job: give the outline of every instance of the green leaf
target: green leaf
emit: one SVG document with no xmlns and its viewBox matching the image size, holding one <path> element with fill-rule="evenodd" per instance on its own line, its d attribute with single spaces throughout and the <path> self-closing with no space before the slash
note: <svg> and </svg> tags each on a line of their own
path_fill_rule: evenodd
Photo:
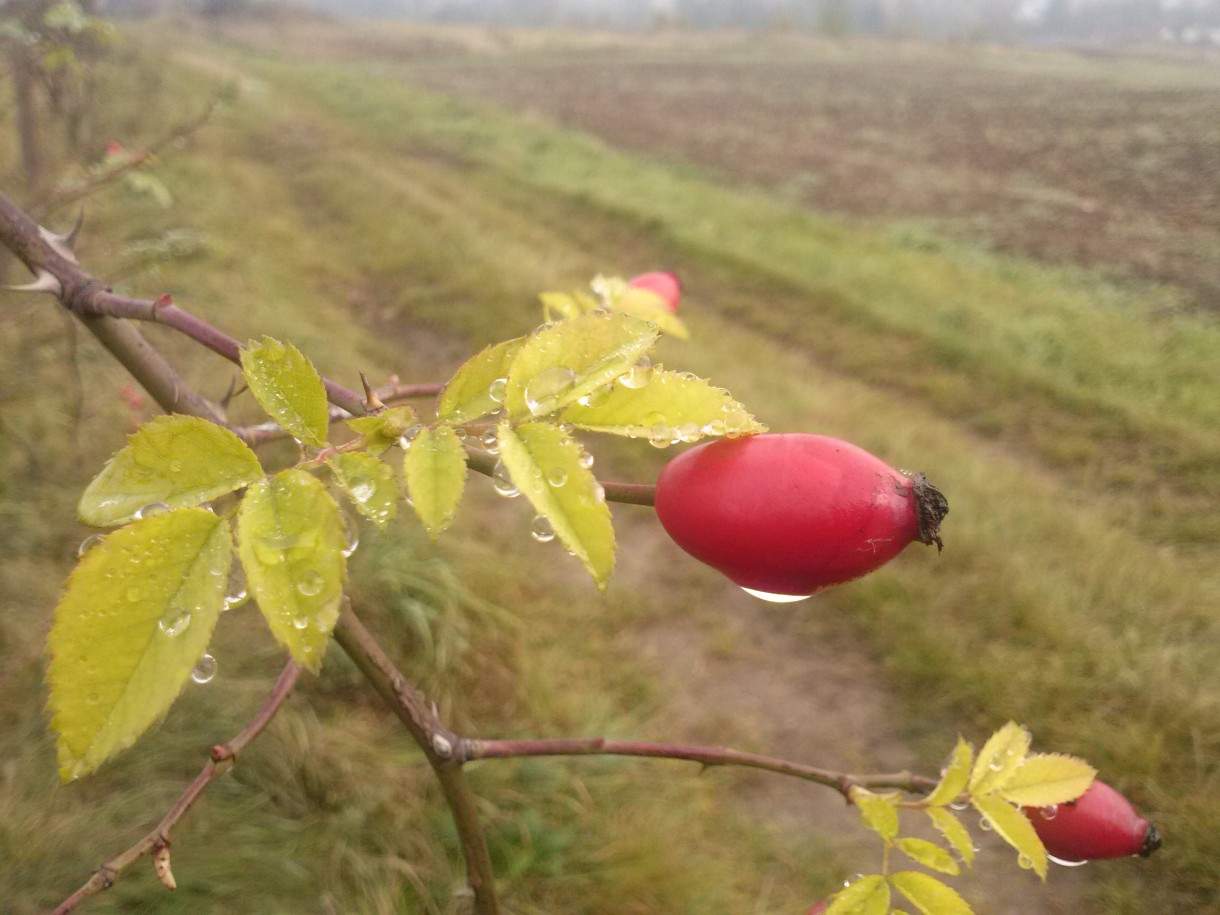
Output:
<svg viewBox="0 0 1220 915">
<path fill-rule="evenodd" d="M 629 370 L 654 343 L 658 333 L 655 325 L 632 316 L 594 312 L 547 326 L 527 338 L 513 363 L 508 376 L 505 406 L 512 417 L 544 416 L 594 392 Z"/>
<path fill-rule="evenodd" d="M 887 841 L 891 841 L 898 835 L 899 825 L 897 799 L 890 795 L 879 795 L 858 787 L 853 787 L 850 792 L 851 800 L 857 806 L 866 825 Z"/>
<path fill-rule="evenodd" d="M 336 480 L 357 510 L 365 517 L 383 528 L 395 516 L 397 509 L 398 490 L 392 469 L 382 461 L 365 452 L 346 452 L 328 458 L 327 463 L 334 473 Z"/>
<path fill-rule="evenodd" d="M 647 384 L 638 389 L 616 384 L 606 394 L 594 394 L 589 405 L 574 402 L 563 411 L 562 419 L 588 431 L 635 437 L 647 437 L 659 442 L 694 441 L 709 435 L 764 433 L 767 429 L 727 392 L 693 375 L 654 369 Z"/>
<path fill-rule="evenodd" d="M 559 292 L 544 292 L 539 296 L 543 306 L 544 319 L 551 322 L 578 316 L 588 309 L 584 308 L 580 300 L 571 294 Z"/>
<path fill-rule="evenodd" d="M 965 900 L 953 889 L 934 877 L 917 871 L 902 871 L 890 875 L 890 883 L 925 915 L 973 915 L 973 910 Z"/>
<path fill-rule="evenodd" d="M 453 425 L 470 421 L 498 409 L 504 401 L 507 392 L 497 389 L 507 386 L 507 379 L 511 366 L 525 342 L 525 338 L 516 338 L 487 347 L 466 361 L 447 383 L 438 398 L 437 417 L 441 422 Z"/>
<path fill-rule="evenodd" d="M 451 524 L 463 493 L 467 470 L 465 449 L 453 428 L 441 426 L 433 429 L 423 428 L 412 441 L 404 458 L 404 471 L 414 510 L 430 535 L 434 537 Z"/>
<path fill-rule="evenodd" d="M 239 553 L 251 591 L 277 640 L 285 646 L 298 664 L 315 672 L 319 669 L 329 636 L 338 618 L 345 572 L 344 533 L 338 508 L 323 484 L 302 469 L 288 469 L 253 486 L 243 501 L 238 514 Z"/>
<path fill-rule="evenodd" d="M 1019 855 L 1019 863 L 1033 869 L 1044 881 L 1047 873 L 1047 860 L 1045 848 L 1029 820 L 1019 808 L 995 795 L 975 797 L 971 803 L 986 819 L 993 830 L 1010 845 L 1016 849 Z"/>
<path fill-rule="evenodd" d="M 296 347 L 265 336 L 260 342 L 250 341 L 240 354 L 242 368 L 249 388 L 260 405 L 274 421 L 300 442 L 319 447 L 325 444 L 328 432 L 328 406 L 323 382 L 311 363 Z"/>
<path fill-rule="evenodd" d="M 935 827 L 954 848 L 967 864 L 971 864 L 974 860 L 975 852 L 972 839 L 968 831 L 951 811 L 942 807 L 930 807 L 924 809 Z"/>
<path fill-rule="evenodd" d="M 932 842 L 923 839 L 911 837 L 905 837 L 897 840 L 896 845 L 905 854 L 927 868 L 952 875 L 960 874 L 960 867 L 957 861 L 942 847 Z"/>
<path fill-rule="evenodd" d="M 639 317 L 656 324 L 662 332 L 678 339 L 689 340 L 689 333 L 684 323 L 671 310 L 663 298 L 651 290 L 629 287 L 611 302 L 611 308 L 615 311 Z"/>
<path fill-rule="evenodd" d="M 949 761 L 938 784 L 924 800 L 930 806 L 943 806 L 955 800 L 965 789 L 970 772 L 973 758 L 972 747 L 959 736 Z"/>
<path fill-rule="evenodd" d="M 143 518 L 108 535 L 86 553 L 68 579 L 67 587 L 56 609 L 48 641 L 51 726 L 57 734 L 57 756 L 61 779 L 68 780 L 89 772 L 130 744 L 168 710 L 209 641 L 224 602 L 232 556 L 232 541 L 227 525 L 208 509 L 186 508 Z"/>
<path fill-rule="evenodd" d="M 364 448 L 375 455 L 379 455 L 397 443 L 405 431 L 418 423 L 414 409 L 409 406 L 396 406 L 386 408 L 375 414 L 349 419 L 345 423 L 363 439 Z"/>
<path fill-rule="evenodd" d="M 969 782 L 970 793 L 974 796 L 982 795 L 1001 789 L 1013 777 L 1027 755 L 1030 744 L 1030 734 L 1024 727 L 1010 721 L 989 738 L 976 758 Z"/>
<path fill-rule="evenodd" d="M 173 508 L 193 506 L 233 491 L 262 477 L 263 471 L 255 454 L 229 430 L 200 418 L 182 415 L 164 415 L 143 424 L 86 488 L 78 504 L 78 514 L 85 523 L 102 526 L 120 523 L 129 519 L 141 508 L 160 501 Z"/>
<path fill-rule="evenodd" d="M 582 462 L 583 452 L 579 444 L 555 426 L 547 423 L 528 423 L 514 429 L 503 422 L 498 429 L 500 459 L 514 484 L 529 500 L 537 512 L 545 517 L 562 543 L 580 559 L 600 587 L 604 588 L 614 564 L 615 539 L 610 513 L 600 486 L 591 472 Z"/>
<path fill-rule="evenodd" d="M 827 915 L 884 915 L 888 912 L 891 895 L 884 875 L 862 875 L 833 896 L 827 908 Z"/>
<path fill-rule="evenodd" d="M 1096 770 L 1083 760 L 1071 756 L 1059 754 L 1032 754 L 1024 758 L 1024 762 L 1000 792 L 1003 797 L 1013 803 L 1025 806 L 1044 806 L 1062 803 L 1075 799 L 1085 792 L 1096 776 Z"/>
</svg>

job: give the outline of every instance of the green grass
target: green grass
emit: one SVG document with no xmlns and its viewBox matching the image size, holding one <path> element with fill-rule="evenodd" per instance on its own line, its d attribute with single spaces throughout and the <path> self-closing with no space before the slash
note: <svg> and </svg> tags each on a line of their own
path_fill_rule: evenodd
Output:
<svg viewBox="0 0 1220 915">
<path fill-rule="evenodd" d="M 685 278 L 692 344 L 664 344 L 664 360 L 723 383 L 776 429 L 809 429 L 850 438 L 899 465 L 927 470 L 951 497 L 944 556 L 916 555 L 792 610 L 813 632 L 829 615 L 873 650 L 908 707 L 895 729 L 910 737 L 930 771 L 958 729 L 976 738 L 1011 717 L 1031 725 L 1040 748 L 1083 754 L 1156 817 L 1168 844 L 1151 862 L 1096 865 L 1092 894 L 1098 912 L 1190 911 L 1217 889 L 1217 574 L 1214 563 L 1220 331 L 1200 318 L 1154 315 L 1145 288 L 1119 286 L 1087 274 L 985 255 L 902 229 L 865 231 L 803 213 L 763 194 L 727 191 L 693 169 L 630 158 L 586 137 L 413 89 L 379 65 L 317 65 L 191 43 L 189 62 L 238 66 L 248 81 L 244 101 L 159 169 L 178 202 L 165 214 L 109 191 L 91 210 L 86 265 L 120 259 L 114 242 L 184 224 L 207 233 L 206 251 L 133 283 L 145 294 L 163 291 L 239 336 L 289 336 L 335 377 L 439 378 L 474 347 L 534 326 L 537 290 L 580 284 L 596 271 L 676 266 Z M 39 645 L 48 609 L 82 531 L 70 524 L 74 494 L 120 439 L 119 372 L 82 342 L 86 408 L 73 446 L 72 391 L 65 386 L 63 326 L 43 303 L 6 302 L 21 318 L 4 326 L 4 580 L 0 709 L 16 749 L 0 783 L 0 849 L 7 858 L 0 894 L 20 911 L 44 909 L 152 822 L 213 743 L 236 730 L 272 679 L 277 656 L 250 613 L 223 620 L 219 678 L 181 701 L 158 732 L 85 784 L 57 788 L 41 710 Z M 630 545 L 604 601 L 561 556 L 551 560 L 524 536 L 524 513 L 480 493 L 437 548 L 406 526 L 361 548 L 356 604 L 458 725 L 482 733 L 657 733 L 671 701 L 620 635 L 637 624 L 733 611 L 715 575 L 672 552 L 660 580 L 641 581 Z M 174 855 L 182 891 L 167 903 L 148 872 L 121 882 L 94 908 L 288 912 L 304 898 L 339 910 L 453 912 L 460 875 L 454 840 L 417 756 L 338 654 L 182 825 Z M 507 896 L 516 912 L 794 912 L 866 862 L 837 860 L 812 828 L 800 839 L 750 823 L 731 773 L 684 779 L 648 763 L 581 760 L 475 768 Z M 598 444 L 599 466 L 646 479 L 666 455 Z M 191 355 L 192 379 L 219 394 L 231 371 Z M 198 99 L 197 77 L 169 69 L 164 79 L 173 98 Z M 745 722 L 717 739 L 750 739 Z"/>
</svg>

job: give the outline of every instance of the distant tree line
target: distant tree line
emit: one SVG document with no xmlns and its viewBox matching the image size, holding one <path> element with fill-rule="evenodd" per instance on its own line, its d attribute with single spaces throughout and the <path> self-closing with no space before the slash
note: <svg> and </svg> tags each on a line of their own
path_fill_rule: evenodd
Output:
<svg viewBox="0 0 1220 915">
<path fill-rule="evenodd" d="M 635 29 L 663 26 L 708 28 L 793 29 L 833 35 L 866 34 L 933 39 L 1062 41 L 1080 43 L 1151 41 L 1220 45 L 1220 0 L 103 0 L 102 7 L 117 14 L 145 14 L 170 8 L 187 8 L 213 16 L 283 7 L 306 8 L 348 17 L 396 17 L 422 21 L 482 23 L 511 26 L 554 26 Z"/>
</svg>

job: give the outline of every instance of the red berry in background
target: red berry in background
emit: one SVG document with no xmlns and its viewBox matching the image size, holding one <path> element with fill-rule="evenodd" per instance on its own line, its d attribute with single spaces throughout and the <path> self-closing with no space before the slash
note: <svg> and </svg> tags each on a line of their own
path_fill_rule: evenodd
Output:
<svg viewBox="0 0 1220 915">
<path fill-rule="evenodd" d="M 655 506 L 660 521 L 675 542 L 694 557 L 718 569 L 737 584 L 770 599 L 798 599 L 826 587 L 864 575 L 885 563 L 912 541 L 941 545 L 937 527 L 948 509 L 944 497 L 919 474 L 905 475 L 859 447 L 838 439 L 810 434 L 768 434 L 724 439 L 693 447 L 668 463 L 656 481 Z"/>
<path fill-rule="evenodd" d="M 805 915 L 821 915 L 826 912 L 827 906 L 827 901 L 823 900 L 815 903 L 806 911 Z"/>
<path fill-rule="evenodd" d="M 677 312 L 681 291 L 681 283 L 676 274 L 666 271 L 659 271 L 642 274 L 629 280 L 627 285 L 632 288 L 644 289 L 652 292 L 661 297 L 672 312 Z"/>
<path fill-rule="evenodd" d="M 1095 779 L 1086 792 L 1074 801 L 1045 808 L 1025 808 L 1025 812 L 1050 856 L 1068 863 L 1136 855 L 1147 856 L 1160 847 L 1161 840 L 1154 826 L 1139 815 L 1125 797 L 1108 785 Z"/>
</svg>

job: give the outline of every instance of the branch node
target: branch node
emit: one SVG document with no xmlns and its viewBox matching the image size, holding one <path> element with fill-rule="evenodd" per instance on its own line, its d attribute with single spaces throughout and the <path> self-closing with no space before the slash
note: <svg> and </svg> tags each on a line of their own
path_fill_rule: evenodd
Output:
<svg viewBox="0 0 1220 915">
<path fill-rule="evenodd" d="M 117 876 L 116 872 L 107 864 L 103 864 L 94 871 L 95 875 L 99 877 L 101 881 L 101 886 L 103 890 L 107 890 L 111 888 Z"/>
<path fill-rule="evenodd" d="M 435 733 L 431 739 L 431 745 L 435 754 L 442 759 L 448 760 L 454 758 L 454 747 L 452 742 L 445 734 Z"/>
<path fill-rule="evenodd" d="M 172 296 L 168 293 L 162 293 L 154 300 L 153 305 L 154 314 L 163 309 L 173 305 L 173 301 Z"/>
<path fill-rule="evenodd" d="M 153 857 L 154 869 L 158 879 L 166 888 L 172 890 L 176 889 L 176 882 L 171 869 L 170 860 L 169 843 L 166 839 L 154 852 Z"/>
<path fill-rule="evenodd" d="M 236 754 L 232 750 L 228 744 L 218 744 L 211 747 L 209 754 L 211 760 L 215 763 L 220 763 L 234 759 Z"/>
</svg>

